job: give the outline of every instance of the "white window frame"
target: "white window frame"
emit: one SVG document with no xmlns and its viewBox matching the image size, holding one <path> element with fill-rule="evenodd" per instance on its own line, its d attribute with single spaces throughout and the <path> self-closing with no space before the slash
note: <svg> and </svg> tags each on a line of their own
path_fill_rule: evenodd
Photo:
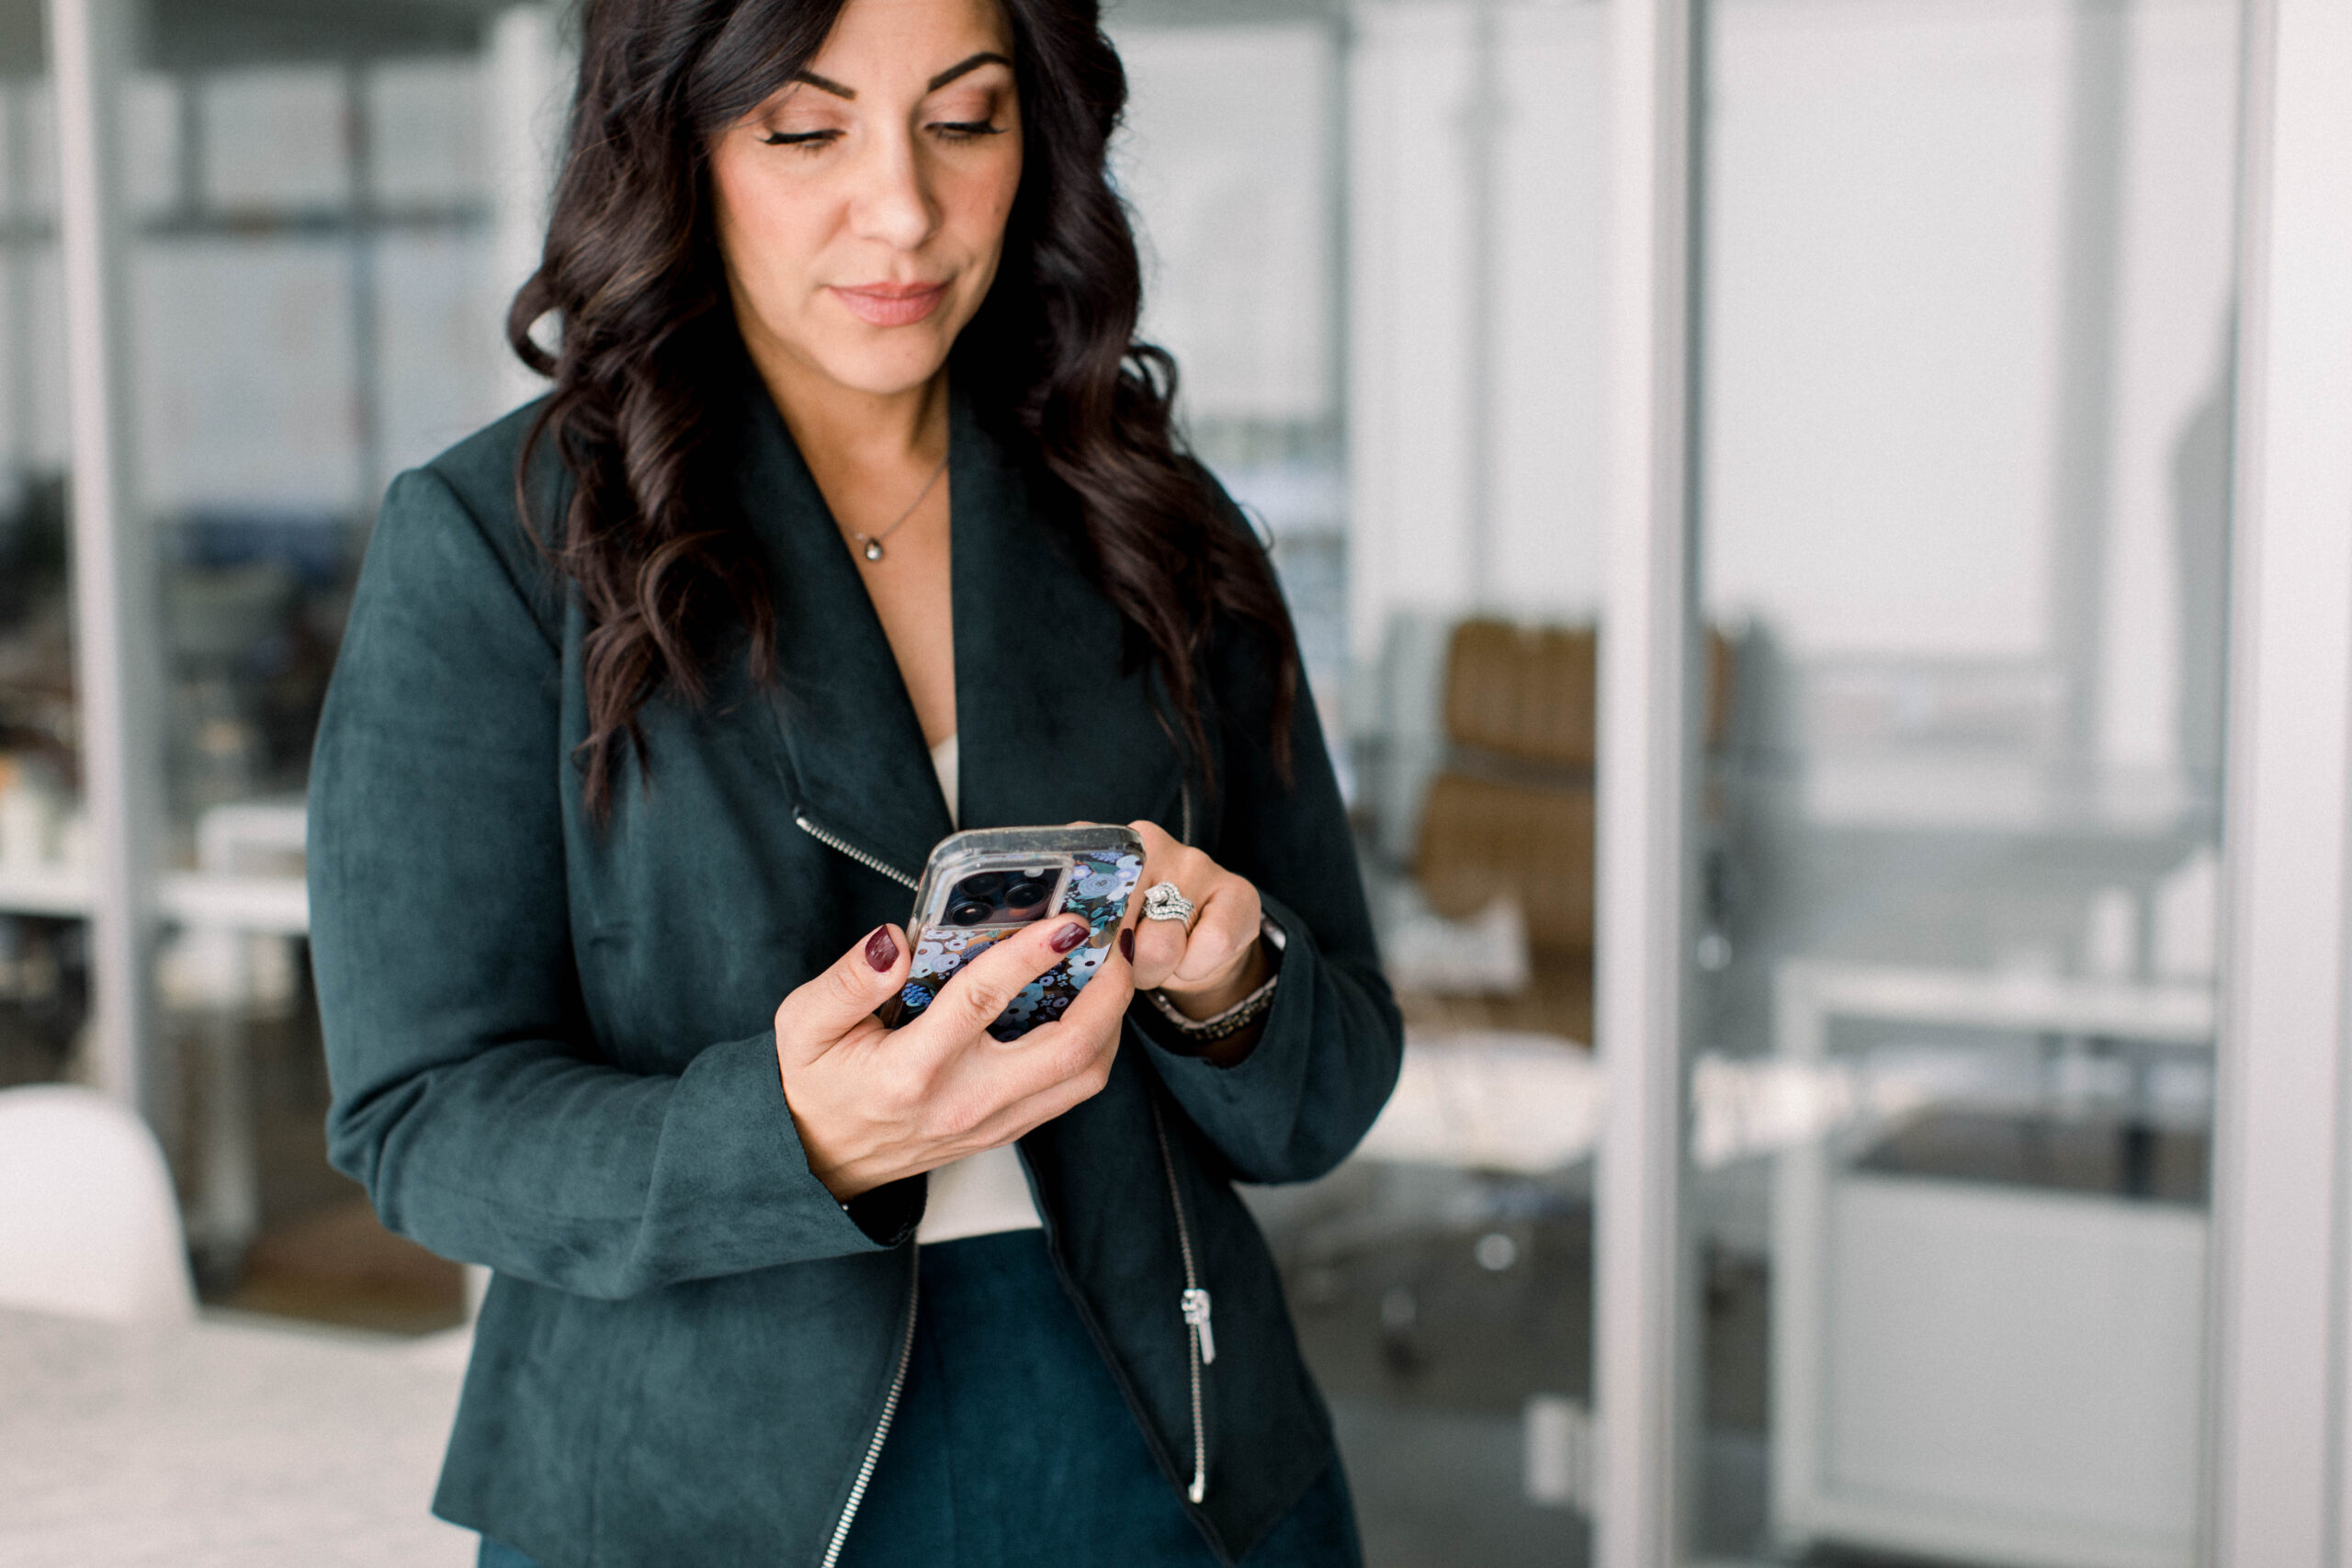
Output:
<svg viewBox="0 0 2352 1568">
<path fill-rule="evenodd" d="M 1596 1045 L 1608 1072 L 1609 1098 L 1596 1173 L 1594 1378 L 1601 1459 L 1592 1558 L 1603 1568 L 1675 1564 L 1682 1556 L 1686 1437 L 1693 1411 L 1683 1337 L 1694 1321 L 1681 1307 L 1690 1282 L 1682 1216 L 1682 1050 L 1697 708 L 1690 694 L 1698 661 L 1694 513 L 1690 481 L 1694 8 L 1691 0 L 1610 0 L 1610 419 L 1599 721 Z"/>
<path fill-rule="evenodd" d="M 170 1115 L 157 1058 L 158 1016 L 152 973 L 156 928 L 154 901 L 163 770 L 158 700 L 163 684 L 157 568 L 151 536 L 139 524 L 130 444 L 129 361 L 118 104 L 130 64 L 130 0 L 47 0 L 44 17 L 56 91 L 60 239 L 66 327 L 77 717 L 93 859 L 89 892 L 93 1075 L 98 1086 L 163 1123 Z"/>
<path fill-rule="evenodd" d="M 2252 1568 L 2321 1568 L 2346 1561 L 2345 1233 L 2346 956 L 2352 939 L 2352 11 L 2335 0 L 2250 0 L 2246 38 L 2230 729 L 2224 826 L 2225 951 L 2214 1192 L 2216 1260 L 2211 1282 L 2209 1561 Z"/>
</svg>

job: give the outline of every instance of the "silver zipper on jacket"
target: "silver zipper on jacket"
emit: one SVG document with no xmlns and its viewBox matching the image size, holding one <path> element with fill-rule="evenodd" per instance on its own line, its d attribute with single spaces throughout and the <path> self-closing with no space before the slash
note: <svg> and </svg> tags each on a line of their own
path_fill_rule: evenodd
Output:
<svg viewBox="0 0 2352 1568">
<path fill-rule="evenodd" d="M 1204 1502 L 1207 1456 L 1203 1399 L 1203 1367 L 1216 1360 L 1211 1297 L 1199 1284 L 1186 1210 L 1182 1199 L 1161 1111 L 1156 1099 L 1151 1104 L 1155 1130 L 1175 1218 L 1185 1283 L 1179 1303 L 1181 1316 L 1186 1325 L 1194 1466 L 1187 1495 L 1195 1506 Z"/>
<path fill-rule="evenodd" d="M 906 1332 L 880 1417 L 822 1559 L 822 1568 L 835 1568 L 849 1532 L 859 1511 L 892 1426 L 910 1364 L 920 1298 L 920 1251 L 918 1243 L 910 1243 L 910 1280 Z"/>
<path fill-rule="evenodd" d="M 920 885 L 917 878 L 879 860 L 818 825 L 804 812 L 797 812 L 794 819 L 797 826 L 827 847 L 874 871 L 910 888 L 918 888 Z"/>
</svg>

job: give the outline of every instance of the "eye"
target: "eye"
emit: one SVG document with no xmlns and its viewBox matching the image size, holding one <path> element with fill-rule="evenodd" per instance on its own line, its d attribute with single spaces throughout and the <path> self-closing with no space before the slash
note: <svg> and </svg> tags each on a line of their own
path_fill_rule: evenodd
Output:
<svg viewBox="0 0 2352 1568">
<path fill-rule="evenodd" d="M 814 150 L 839 140 L 842 132 L 832 130 L 801 132 L 769 131 L 760 138 L 763 145 L 782 147 L 794 147 Z"/>
<path fill-rule="evenodd" d="M 950 142 L 970 142 L 988 137 L 1003 134 L 1003 128 L 984 120 L 934 122 L 930 128 L 941 140 Z"/>
</svg>

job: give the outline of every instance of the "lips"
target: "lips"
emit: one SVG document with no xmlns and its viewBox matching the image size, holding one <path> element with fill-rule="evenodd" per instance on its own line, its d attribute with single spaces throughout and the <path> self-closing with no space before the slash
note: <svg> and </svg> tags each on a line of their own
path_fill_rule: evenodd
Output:
<svg viewBox="0 0 2352 1568">
<path fill-rule="evenodd" d="M 870 326 L 883 328 L 909 326 L 925 320 L 936 310 L 947 294 L 947 285 L 905 285 L 886 284 L 856 287 L 835 286 L 833 291 L 852 313 Z"/>
</svg>

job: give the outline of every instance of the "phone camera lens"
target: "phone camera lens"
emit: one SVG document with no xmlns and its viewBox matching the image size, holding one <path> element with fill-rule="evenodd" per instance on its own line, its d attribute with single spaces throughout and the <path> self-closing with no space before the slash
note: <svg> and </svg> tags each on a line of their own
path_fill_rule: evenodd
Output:
<svg viewBox="0 0 2352 1568">
<path fill-rule="evenodd" d="M 956 899 L 993 903 L 1003 889 L 1006 880 L 1004 874 L 992 872 L 974 874 L 962 880 L 956 889 Z"/>
<path fill-rule="evenodd" d="M 982 899 L 967 898 L 959 897 L 948 907 L 947 917 L 950 924 L 961 927 L 971 927 L 985 924 L 992 912 L 992 905 Z"/>
<path fill-rule="evenodd" d="M 1043 874 L 1032 874 L 1013 882 L 1005 893 L 1003 901 L 1009 908 L 1019 910 L 1034 908 L 1049 896 L 1053 879 Z"/>
</svg>

